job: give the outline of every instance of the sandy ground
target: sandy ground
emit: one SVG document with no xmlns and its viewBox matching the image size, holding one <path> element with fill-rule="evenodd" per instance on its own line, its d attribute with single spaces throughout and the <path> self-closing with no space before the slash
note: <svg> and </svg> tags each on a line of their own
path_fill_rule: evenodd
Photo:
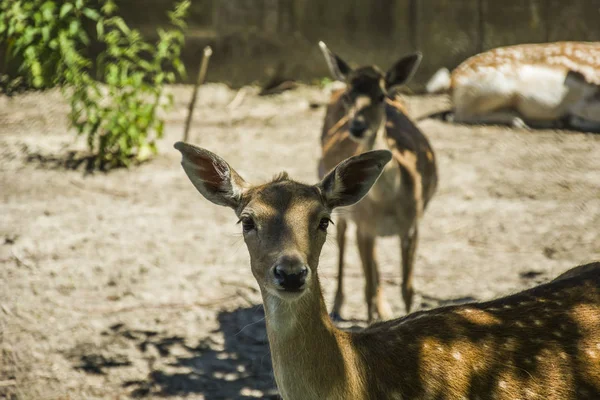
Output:
<svg viewBox="0 0 600 400">
<path fill-rule="evenodd" d="M 185 177 L 172 143 L 181 137 L 190 87 L 173 87 L 178 104 L 168 118 L 166 138 L 160 143 L 161 154 L 152 162 L 132 169 L 85 175 L 82 168 L 64 169 L 65 153 L 84 144 L 74 144 L 66 123 L 66 107 L 58 91 L 0 99 L 0 399 L 124 399 L 128 398 L 217 399 L 276 398 L 258 290 L 250 271 L 248 256 L 233 213 L 203 200 Z M 575 265 L 600 258 L 600 135 L 547 131 L 525 132 L 496 127 L 464 127 L 428 120 L 419 123 L 439 156 L 440 187 L 424 217 L 416 267 L 417 307 L 422 308 L 471 299 L 483 300 L 516 291 L 548 279 Z M 260 98 L 252 87 L 230 107 L 236 93 L 219 84 L 202 87 L 190 141 L 220 154 L 249 181 L 260 182 L 285 169 L 297 179 L 316 183 L 318 143 L 324 108 L 309 108 L 309 101 L 325 101 L 326 96 L 318 88 L 302 87 L 275 97 Z M 378 250 L 387 295 L 398 317 L 404 314 L 399 292 L 399 246 L 396 238 L 380 240 Z M 363 281 L 353 238 L 349 249 L 344 317 L 364 320 Z M 320 270 L 328 302 L 333 300 L 337 246 L 332 234 L 323 252 Z M 409 110 L 416 116 L 447 107 L 446 97 L 408 97 Z"/>
</svg>

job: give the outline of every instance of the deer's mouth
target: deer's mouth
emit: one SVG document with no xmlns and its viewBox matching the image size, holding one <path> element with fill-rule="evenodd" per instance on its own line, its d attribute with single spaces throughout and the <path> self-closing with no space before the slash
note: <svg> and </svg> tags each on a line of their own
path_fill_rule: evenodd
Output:
<svg viewBox="0 0 600 400">
<path fill-rule="evenodd" d="M 291 301 L 296 300 L 303 296 L 307 291 L 307 284 L 305 284 L 301 287 L 295 288 L 283 288 L 276 284 L 272 284 L 269 292 L 283 300 Z"/>
<path fill-rule="evenodd" d="M 284 299 L 294 299 L 299 297 L 305 292 L 307 287 L 307 283 L 305 283 L 300 286 L 296 287 L 283 287 L 279 285 L 275 284 L 274 286 L 278 296 Z"/>
</svg>

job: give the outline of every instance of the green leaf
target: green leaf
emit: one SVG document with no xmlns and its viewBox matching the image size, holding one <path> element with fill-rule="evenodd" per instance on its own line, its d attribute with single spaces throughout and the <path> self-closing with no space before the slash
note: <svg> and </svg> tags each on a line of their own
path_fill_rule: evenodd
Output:
<svg viewBox="0 0 600 400">
<path fill-rule="evenodd" d="M 39 77 L 42 75 L 42 69 L 41 65 L 39 61 L 34 61 L 32 64 L 31 69 L 32 76 Z"/>
<path fill-rule="evenodd" d="M 55 6 L 54 2 L 50 1 L 47 1 L 42 5 L 40 9 L 42 13 L 43 19 L 46 21 L 52 21 L 54 18 L 54 12 Z"/>
<path fill-rule="evenodd" d="M 82 11 L 85 16 L 94 21 L 98 21 L 100 19 L 100 15 L 96 10 L 89 8 L 84 8 Z"/>
<path fill-rule="evenodd" d="M 43 20 L 43 16 L 42 16 L 41 12 L 38 11 L 33 14 L 33 18 L 35 25 L 37 25 L 41 24 L 42 20 Z"/>
<path fill-rule="evenodd" d="M 144 145 L 139 148 L 138 152 L 137 157 L 136 156 L 138 162 L 142 162 L 148 160 L 154 153 L 153 149 L 148 145 Z"/>
<path fill-rule="evenodd" d="M 47 42 L 50 40 L 50 36 L 51 30 L 50 26 L 44 26 L 41 30 L 42 36 L 44 41 Z"/>
<path fill-rule="evenodd" d="M 80 27 L 80 22 L 77 20 L 73 20 L 69 25 L 69 33 L 73 36 L 75 36 L 77 33 Z"/>
<path fill-rule="evenodd" d="M 61 19 L 62 18 L 70 12 L 73 8 L 73 4 L 71 3 L 66 3 L 61 7 L 59 15 Z"/>
<path fill-rule="evenodd" d="M 78 36 L 81 42 L 86 46 L 88 46 L 90 43 L 89 37 L 88 36 L 84 30 L 80 30 Z"/>
<path fill-rule="evenodd" d="M 117 11 L 117 7 L 115 3 L 111 0 L 107 0 L 103 6 L 102 7 L 102 11 L 107 15 L 111 15 L 115 12 Z"/>
<path fill-rule="evenodd" d="M 131 30 L 130 29 L 122 18 L 116 17 L 118 18 L 114 18 L 114 23 L 122 32 L 126 34 L 130 34 L 131 32 Z"/>
<path fill-rule="evenodd" d="M 162 138 L 164 133 L 164 121 L 160 120 L 161 121 L 158 121 L 156 128 L 157 136 L 158 138 Z"/>
<path fill-rule="evenodd" d="M 40 76 L 36 76 L 35 78 L 34 76 L 33 83 L 34 87 L 39 88 L 41 88 L 43 86 L 43 82 L 44 82 L 42 77 Z"/>
<path fill-rule="evenodd" d="M 100 20 L 96 25 L 96 29 L 98 38 L 102 39 L 104 36 L 104 24 L 102 20 Z"/>
</svg>

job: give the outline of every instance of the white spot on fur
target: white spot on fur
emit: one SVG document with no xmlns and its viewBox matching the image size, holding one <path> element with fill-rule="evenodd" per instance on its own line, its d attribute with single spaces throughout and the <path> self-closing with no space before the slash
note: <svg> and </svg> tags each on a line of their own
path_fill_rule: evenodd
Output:
<svg viewBox="0 0 600 400">
<path fill-rule="evenodd" d="M 569 69 L 585 75 L 589 91 L 599 90 L 594 86 L 600 84 L 600 47 L 596 44 L 576 42 L 573 43 L 528 44 L 495 49 L 470 58 L 455 69 L 451 76 L 454 106 L 456 110 L 456 119 L 465 122 L 483 122 L 509 118 L 512 120 L 515 116 L 502 114 L 502 110 L 512 109 L 525 121 L 554 121 L 566 115 L 584 120 L 581 125 L 589 124 L 593 126 L 600 123 L 600 100 L 581 91 L 571 90 L 565 86 L 565 78 Z"/>
</svg>

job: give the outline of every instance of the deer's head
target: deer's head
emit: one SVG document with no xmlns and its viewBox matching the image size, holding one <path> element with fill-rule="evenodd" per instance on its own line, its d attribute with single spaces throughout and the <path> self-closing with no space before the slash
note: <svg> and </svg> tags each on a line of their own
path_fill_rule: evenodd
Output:
<svg viewBox="0 0 600 400">
<path fill-rule="evenodd" d="M 583 74 L 573 71 L 569 71 L 566 76 L 565 80 L 565 84 L 569 89 L 577 94 L 577 100 L 570 108 L 569 113 L 574 116 L 586 121 L 600 124 L 600 86 L 596 84 L 589 82 Z"/>
<path fill-rule="evenodd" d="M 348 117 L 350 137 L 359 142 L 368 141 L 376 134 L 382 123 L 385 113 L 385 97 L 392 97 L 396 89 L 410 81 L 421 61 L 422 56 L 419 52 L 402 57 L 385 74 L 377 66 L 366 66 L 353 69 L 337 55 L 330 51 L 324 43 L 320 42 L 319 44 L 327 62 L 330 72 L 334 79 L 345 82 L 347 86 L 342 98 Z"/>
<path fill-rule="evenodd" d="M 384 167 L 391 159 L 391 152 L 384 150 L 367 152 L 343 161 L 317 185 L 307 185 L 289 179 L 285 173 L 266 184 L 255 186 L 249 184 L 223 159 L 209 151 L 178 141 L 175 146 L 182 154 L 182 165 L 191 182 L 204 197 L 215 204 L 232 208 L 239 219 L 244 239 L 250 254 L 252 271 L 262 291 L 286 300 L 298 299 L 316 283 L 315 275 L 322 247 L 325 241 L 333 208 L 354 204 L 364 197 L 380 175 Z"/>
</svg>

